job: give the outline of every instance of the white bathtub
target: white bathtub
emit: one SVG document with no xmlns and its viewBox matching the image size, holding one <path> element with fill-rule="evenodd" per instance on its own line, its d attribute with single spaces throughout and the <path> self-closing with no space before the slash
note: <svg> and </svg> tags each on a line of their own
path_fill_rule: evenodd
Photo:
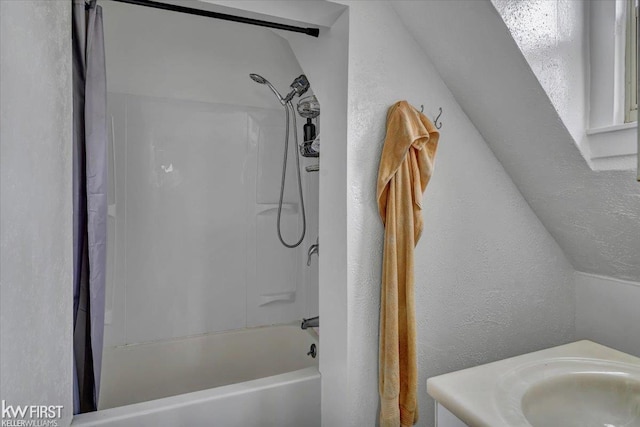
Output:
<svg viewBox="0 0 640 427">
<path fill-rule="evenodd" d="M 76 415 L 72 424 L 76 426 L 172 426 L 269 427 L 320 426 L 320 376 L 318 372 L 318 359 L 306 355 L 312 343 L 317 345 L 317 336 L 311 331 L 302 331 L 299 326 L 273 326 L 192 337 L 175 340 L 108 348 L 104 350 L 101 393 L 98 412 Z"/>
</svg>

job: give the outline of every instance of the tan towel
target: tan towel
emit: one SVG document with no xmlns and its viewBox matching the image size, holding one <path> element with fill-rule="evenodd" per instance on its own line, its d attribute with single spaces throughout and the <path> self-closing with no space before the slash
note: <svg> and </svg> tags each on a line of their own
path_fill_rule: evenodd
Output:
<svg viewBox="0 0 640 427">
<path fill-rule="evenodd" d="M 431 121 L 405 101 L 399 101 L 389 109 L 387 117 L 387 131 L 380 163 L 377 187 L 377 196 L 380 215 L 385 227 L 380 320 L 379 377 L 379 390 L 381 401 L 380 427 L 412 426 L 418 420 L 417 391 L 416 334 L 414 297 L 414 248 L 420 237 L 423 226 L 421 214 L 421 198 L 432 174 L 439 135 Z"/>
</svg>

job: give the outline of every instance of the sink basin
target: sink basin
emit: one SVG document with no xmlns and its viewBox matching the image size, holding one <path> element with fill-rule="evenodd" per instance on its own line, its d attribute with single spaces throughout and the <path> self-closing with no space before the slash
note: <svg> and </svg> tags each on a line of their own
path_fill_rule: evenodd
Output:
<svg viewBox="0 0 640 427">
<path fill-rule="evenodd" d="M 607 347 L 588 340 L 587 339 L 517 356 L 429 378 L 427 382 L 427 392 L 437 401 L 436 410 L 444 421 L 461 421 L 457 425 L 466 425 L 472 427 L 640 427 L 640 358 Z"/>
<path fill-rule="evenodd" d="M 503 375 L 498 382 L 496 390 L 496 404 L 507 424 L 515 426 L 550 427 L 640 427 L 640 366 L 619 362 L 582 358 L 553 358 L 528 363 L 515 367 Z"/>
<path fill-rule="evenodd" d="M 522 399 L 522 409 L 525 417 L 533 427 L 561 426 L 613 426 L 617 427 L 628 426 L 640 426 L 640 382 L 627 376 L 614 373 L 598 373 L 583 372 L 572 374 L 562 375 L 542 381 L 530 387 L 525 393 Z"/>
</svg>

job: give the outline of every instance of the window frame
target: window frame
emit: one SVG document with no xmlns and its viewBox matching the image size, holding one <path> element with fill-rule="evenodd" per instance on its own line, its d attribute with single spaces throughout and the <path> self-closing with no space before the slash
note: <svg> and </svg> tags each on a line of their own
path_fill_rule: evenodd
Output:
<svg viewBox="0 0 640 427">
<path fill-rule="evenodd" d="M 625 76 L 625 123 L 637 122 L 638 118 L 638 0 L 627 0 L 626 21 Z"/>
</svg>

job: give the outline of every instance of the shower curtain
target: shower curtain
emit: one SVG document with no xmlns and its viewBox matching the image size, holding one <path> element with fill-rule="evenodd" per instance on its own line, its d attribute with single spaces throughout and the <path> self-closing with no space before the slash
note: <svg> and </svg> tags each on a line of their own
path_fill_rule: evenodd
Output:
<svg viewBox="0 0 640 427">
<path fill-rule="evenodd" d="M 103 343 L 107 221 L 107 158 L 106 93 L 106 80 L 104 46 L 101 7 L 96 4 L 96 0 L 73 0 L 72 15 L 73 63 L 73 186 L 74 268 L 74 317 L 73 321 L 74 347 L 74 413 L 89 412 L 97 409 Z"/>
</svg>

